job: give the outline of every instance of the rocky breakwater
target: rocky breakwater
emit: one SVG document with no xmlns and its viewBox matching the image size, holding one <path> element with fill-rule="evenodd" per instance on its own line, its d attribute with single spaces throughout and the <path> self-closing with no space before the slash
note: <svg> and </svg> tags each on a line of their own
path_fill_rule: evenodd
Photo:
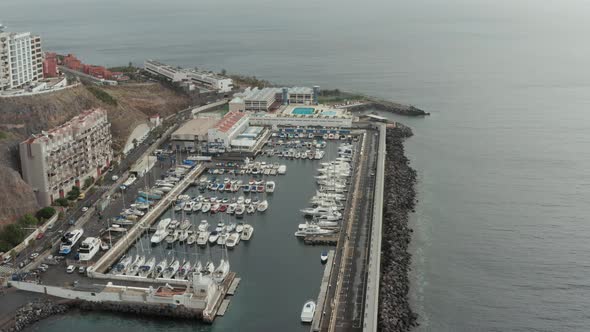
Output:
<svg viewBox="0 0 590 332">
<path fill-rule="evenodd" d="M 54 315 L 62 314 L 66 312 L 70 309 L 70 303 L 59 303 L 49 300 L 40 300 L 32 302 L 26 304 L 17 310 L 15 314 L 15 319 L 8 326 L 1 329 L 2 332 L 12 332 L 21 331 L 31 324 Z"/>
<path fill-rule="evenodd" d="M 398 126 L 394 128 L 388 128 L 386 138 L 387 152 L 385 170 L 385 182 L 382 241 L 381 274 L 379 296 L 379 331 L 407 331 L 417 325 L 417 315 L 411 310 L 408 298 L 409 286 L 409 280 L 408 273 L 410 268 L 411 256 L 408 252 L 408 248 L 412 235 L 412 231 L 408 225 L 408 214 L 414 210 L 416 173 L 409 165 L 409 161 L 404 154 L 403 140 L 412 135 L 411 129 L 405 126 Z"/>
<path fill-rule="evenodd" d="M 411 105 L 406 105 L 387 101 L 373 100 L 369 100 L 369 101 L 359 105 L 348 108 L 353 112 L 378 111 L 388 112 L 401 115 L 410 116 L 426 116 L 431 114 Z"/>
</svg>

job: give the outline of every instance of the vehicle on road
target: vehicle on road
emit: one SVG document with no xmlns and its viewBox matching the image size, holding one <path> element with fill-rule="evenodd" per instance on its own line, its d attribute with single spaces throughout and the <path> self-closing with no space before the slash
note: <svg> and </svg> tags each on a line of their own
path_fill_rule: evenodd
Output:
<svg viewBox="0 0 590 332">
<path fill-rule="evenodd" d="M 33 253 L 31 253 L 29 257 L 32 261 L 33 260 L 39 256 L 39 253 L 35 252 Z"/>
<path fill-rule="evenodd" d="M 36 237 L 36 239 L 42 239 L 44 237 L 44 233 L 42 232 L 40 232 Z"/>
<path fill-rule="evenodd" d="M 12 260 L 12 256 L 8 254 L 3 258 L 2 263 L 2 264 L 6 264 L 10 262 Z"/>
<path fill-rule="evenodd" d="M 67 265 L 66 272 L 70 274 L 74 272 L 75 270 L 75 269 L 74 265 L 69 265 L 68 267 Z"/>
<path fill-rule="evenodd" d="M 111 181 L 116 181 L 120 178 L 116 175 L 113 175 L 111 179 L 113 180 Z"/>
<path fill-rule="evenodd" d="M 78 271 L 80 274 L 84 274 L 86 272 L 86 268 L 84 266 L 80 266 L 78 269 Z"/>
<path fill-rule="evenodd" d="M 82 212 L 84 212 L 88 211 L 89 208 L 85 206 L 85 207 L 82 208 Z"/>
</svg>

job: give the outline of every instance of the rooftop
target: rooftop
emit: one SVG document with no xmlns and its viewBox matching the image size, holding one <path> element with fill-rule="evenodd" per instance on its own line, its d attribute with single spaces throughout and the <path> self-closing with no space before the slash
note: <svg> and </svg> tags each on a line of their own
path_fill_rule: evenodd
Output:
<svg viewBox="0 0 590 332">
<path fill-rule="evenodd" d="M 236 123 L 246 115 L 246 113 L 242 112 L 228 112 L 220 122 L 216 125 L 216 129 L 222 132 L 226 132 L 230 130 Z"/>
<path fill-rule="evenodd" d="M 203 135 L 207 134 L 208 129 L 214 127 L 220 120 L 215 118 L 209 117 L 203 117 L 201 118 L 197 118 L 190 120 L 184 124 L 174 132 L 173 132 L 172 136 L 189 135 Z"/>
</svg>

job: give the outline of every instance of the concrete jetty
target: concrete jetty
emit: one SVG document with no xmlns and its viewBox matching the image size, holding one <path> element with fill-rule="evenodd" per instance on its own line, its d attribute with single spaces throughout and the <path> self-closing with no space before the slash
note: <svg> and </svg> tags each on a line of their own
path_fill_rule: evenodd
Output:
<svg viewBox="0 0 590 332">
<path fill-rule="evenodd" d="M 328 301 L 326 302 L 329 285 L 330 277 L 332 270 L 334 255 L 334 250 L 330 250 L 328 254 L 328 259 L 326 263 L 320 287 L 320 291 L 316 303 L 316 310 L 313 319 L 311 328 L 310 332 L 315 332 L 320 331 L 321 320 L 323 319 L 325 310 L 324 307 Z"/>
<path fill-rule="evenodd" d="M 186 190 L 196 178 L 202 174 L 205 169 L 205 165 L 199 165 L 191 170 L 176 186 L 159 201 L 155 205 L 152 209 L 147 212 L 138 223 L 131 228 L 106 254 L 97 261 L 95 265 L 88 269 L 88 276 L 95 278 L 100 278 L 105 279 L 104 274 L 116 261 L 120 257 L 128 250 L 130 245 L 134 243 L 137 239 L 157 221 L 162 214 L 171 204 L 176 198 L 180 194 Z M 125 278 L 125 276 L 109 276 L 105 278 L 113 279 L 115 277 Z"/>
</svg>

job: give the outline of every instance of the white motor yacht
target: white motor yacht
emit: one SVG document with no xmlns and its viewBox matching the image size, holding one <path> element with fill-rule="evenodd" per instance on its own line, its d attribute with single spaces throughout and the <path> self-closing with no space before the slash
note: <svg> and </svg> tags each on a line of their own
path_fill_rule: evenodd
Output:
<svg viewBox="0 0 590 332">
<path fill-rule="evenodd" d="M 305 323 L 309 323 L 312 322 L 316 307 L 316 303 L 312 300 L 308 300 L 304 305 L 301 314 L 301 321 Z"/>
<path fill-rule="evenodd" d="M 250 224 L 246 224 L 243 226 L 243 230 L 240 236 L 240 239 L 244 241 L 250 240 L 254 230 L 253 226 L 249 225 Z"/>
<path fill-rule="evenodd" d="M 273 193 L 276 185 L 274 181 L 267 181 L 265 185 L 265 191 L 268 193 Z"/>
<path fill-rule="evenodd" d="M 240 234 L 235 232 L 230 234 L 229 235 L 226 241 L 226 246 L 230 249 L 232 249 L 239 243 L 240 239 Z"/>
<path fill-rule="evenodd" d="M 265 212 L 268 207 L 268 201 L 266 200 L 264 200 L 258 204 L 257 209 L 260 212 Z"/>
<path fill-rule="evenodd" d="M 206 245 L 208 240 L 210 236 L 210 233 L 207 231 L 200 231 L 198 234 L 196 241 L 197 245 L 202 246 Z M 216 242 L 216 239 L 215 240 Z"/>
<path fill-rule="evenodd" d="M 218 239 L 220 235 L 219 234 L 217 231 L 212 231 L 214 232 L 211 232 L 208 238 L 208 240 L 210 244 L 214 244 L 217 243 Z"/>
</svg>

